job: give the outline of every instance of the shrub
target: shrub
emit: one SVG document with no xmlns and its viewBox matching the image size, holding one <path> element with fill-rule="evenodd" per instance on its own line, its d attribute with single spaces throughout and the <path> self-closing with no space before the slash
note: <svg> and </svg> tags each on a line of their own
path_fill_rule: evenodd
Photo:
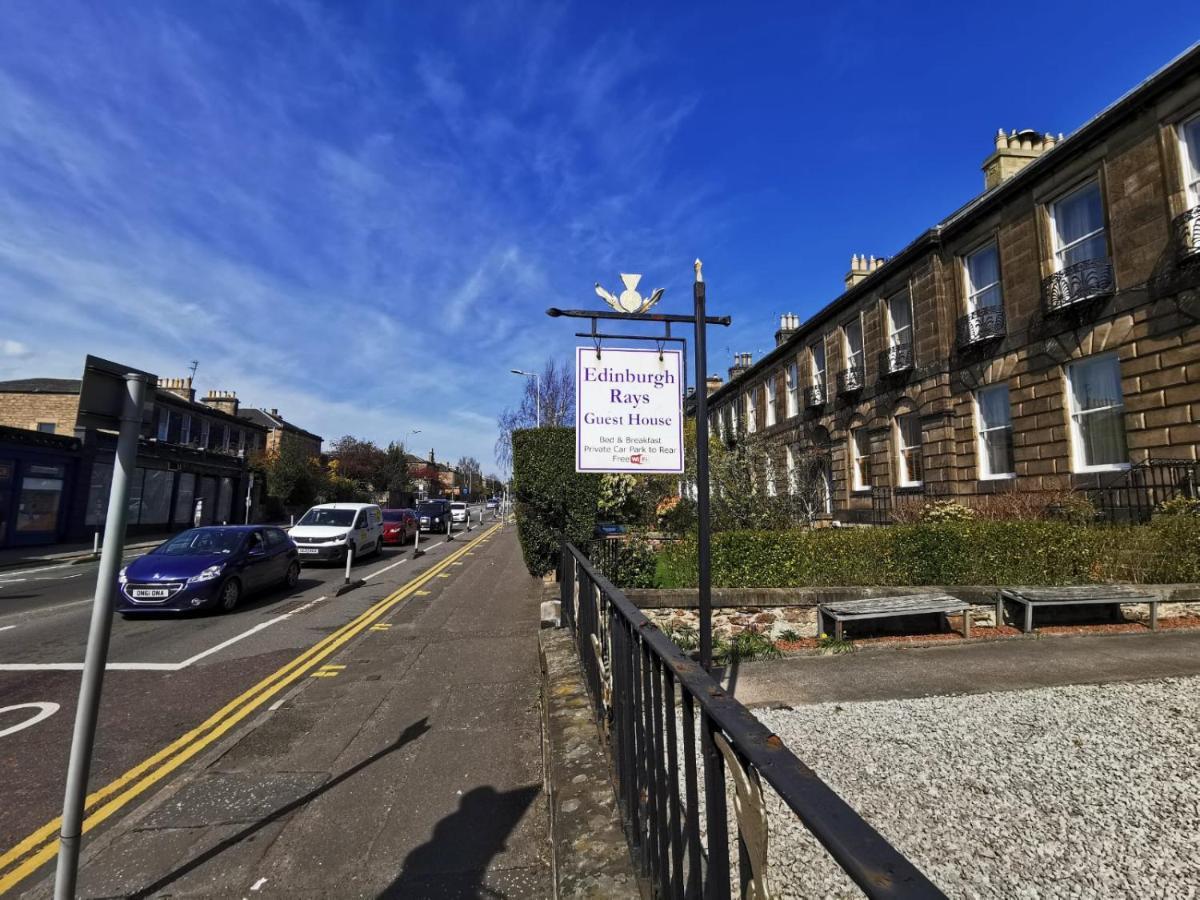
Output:
<svg viewBox="0 0 1200 900">
<path fill-rule="evenodd" d="M 647 588 L 654 587 L 657 561 L 655 553 L 645 541 L 632 538 L 621 542 L 606 568 L 605 574 L 617 586 L 623 588 Z"/>
<path fill-rule="evenodd" d="M 936 500 L 926 504 L 922 509 L 920 516 L 921 521 L 930 523 L 967 521 L 974 518 L 974 511 L 953 500 Z"/>
<path fill-rule="evenodd" d="M 581 547 L 591 539 L 596 519 L 599 475 L 575 473 L 575 432 L 574 428 L 546 427 L 514 431 L 512 435 L 513 469 L 513 491 L 519 536 L 526 565 L 531 574 L 542 577 L 558 565 L 560 541 L 563 537 Z"/>
<path fill-rule="evenodd" d="M 682 651 L 687 652 L 699 649 L 699 634 L 697 629 L 687 625 L 675 627 L 668 625 L 661 629 L 667 637 L 673 641 Z"/>
<path fill-rule="evenodd" d="M 1030 522 L 974 520 L 871 528 L 725 532 L 713 535 L 712 556 L 713 585 L 724 587 L 795 587 L 799 586 L 1017 584 L 1064 585 L 1114 581 L 1153 583 L 1200 582 L 1200 516 L 1162 516 L 1145 526 L 1083 526 L 1061 521 Z M 658 578 L 661 587 L 694 587 L 697 581 L 695 538 L 688 538 L 669 545 L 660 556 Z"/>
<path fill-rule="evenodd" d="M 1156 513 L 1163 516 L 1200 516 L 1200 498 L 1185 497 L 1181 495 L 1162 502 L 1157 506 Z"/>
<path fill-rule="evenodd" d="M 744 661 L 752 661 L 758 659 L 773 659 L 782 656 L 781 652 L 772 640 L 764 634 L 753 629 L 747 629 L 737 633 L 728 639 L 716 638 L 713 644 L 713 661 L 721 666 Z"/>
</svg>

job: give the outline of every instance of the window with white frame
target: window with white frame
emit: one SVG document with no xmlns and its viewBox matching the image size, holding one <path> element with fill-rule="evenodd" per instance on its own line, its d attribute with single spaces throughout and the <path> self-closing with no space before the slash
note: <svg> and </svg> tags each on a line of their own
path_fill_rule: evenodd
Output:
<svg viewBox="0 0 1200 900">
<path fill-rule="evenodd" d="M 1099 181 L 1093 180 L 1056 201 L 1050 207 L 1056 271 L 1061 271 L 1074 264 L 1089 260 L 1106 258 L 1108 254 L 1102 200 Z"/>
<path fill-rule="evenodd" d="M 786 367 L 786 378 L 787 400 L 786 413 L 789 418 L 796 416 L 799 411 L 799 370 L 798 363 L 794 361 Z"/>
<path fill-rule="evenodd" d="M 1078 472 L 1115 470 L 1128 467 L 1119 361 L 1114 353 L 1078 361 L 1067 366 L 1068 396 L 1073 454 L 1073 469 Z"/>
<path fill-rule="evenodd" d="M 775 469 L 774 460 L 769 454 L 765 460 L 765 486 L 767 495 L 773 497 L 777 495 L 777 488 L 775 476 Z"/>
<path fill-rule="evenodd" d="M 964 260 L 966 288 L 966 308 L 968 313 L 974 313 L 982 309 L 999 307 L 1002 303 L 998 249 L 997 242 L 993 241 L 967 255 Z"/>
<path fill-rule="evenodd" d="M 976 411 L 978 442 L 979 475 L 981 479 L 1011 478 L 1014 474 L 1012 428 L 1008 385 L 1001 384 L 978 390 L 976 394 Z"/>
<path fill-rule="evenodd" d="M 765 426 L 770 427 L 776 424 L 776 407 L 775 409 L 777 387 L 775 376 L 770 376 L 765 383 L 766 400 L 765 405 Z"/>
<path fill-rule="evenodd" d="M 787 494 L 793 494 L 796 492 L 797 482 L 797 468 L 796 451 L 794 446 L 790 444 L 785 446 L 785 455 L 787 486 Z"/>
<path fill-rule="evenodd" d="M 1179 128 L 1180 140 L 1180 151 L 1183 168 L 1189 208 L 1200 205 L 1200 114 L 1182 123 Z"/>
<path fill-rule="evenodd" d="M 825 515 L 832 515 L 833 509 L 833 498 L 831 464 L 827 458 L 821 465 L 818 471 L 818 482 L 820 510 Z"/>
<path fill-rule="evenodd" d="M 896 415 L 894 421 L 894 432 L 896 441 L 898 485 L 902 487 L 920 486 L 922 482 L 921 436 L 921 428 L 918 414 L 913 411 Z"/>
<path fill-rule="evenodd" d="M 846 323 L 843 327 L 843 338 L 845 369 L 863 368 L 863 331 L 861 315 Z"/>
<path fill-rule="evenodd" d="M 851 490 L 858 491 L 869 489 L 870 485 L 869 450 L 867 431 L 865 427 L 858 427 L 850 430 L 849 438 Z"/>
<path fill-rule="evenodd" d="M 180 435 L 180 444 L 188 444 L 191 440 L 191 430 L 192 418 L 190 414 L 183 414 L 182 419 Z"/>
<path fill-rule="evenodd" d="M 823 393 L 826 382 L 826 352 L 825 341 L 822 339 L 809 347 L 811 367 L 811 387 L 819 394 Z"/>
<path fill-rule="evenodd" d="M 169 409 L 164 408 L 160 410 L 158 425 L 157 437 L 158 441 L 163 442 L 168 441 L 171 413 Z"/>
<path fill-rule="evenodd" d="M 754 433 L 757 429 L 757 420 L 755 398 L 755 389 L 753 388 L 746 392 L 744 396 L 745 406 L 745 417 L 747 433 Z"/>
<path fill-rule="evenodd" d="M 901 347 L 910 345 L 913 338 L 911 297 L 907 289 L 894 295 L 887 300 L 888 326 L 889 326 L 888 343 L 889 348 Z"/>
<path fill-rule="evenodd" d="M 209 420 L 203 418 L 201 421 L 199 444 L 201 448 L 209 448 L 210 432 L 211 428 Z"/>
</svg>

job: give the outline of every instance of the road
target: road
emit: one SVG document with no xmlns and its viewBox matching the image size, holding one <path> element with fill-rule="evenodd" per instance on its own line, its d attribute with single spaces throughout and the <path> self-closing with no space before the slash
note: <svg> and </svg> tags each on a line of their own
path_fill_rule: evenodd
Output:
<svg viewBox="0 0 1200 900">
<path fill-rule="evenodd" d="M 473 532 L 456 531 L 453 540 L 422 538 L 423 556 L 414 560 L 411 547 L 384 549 L 382 556 L 357 563 L 354 571 L 367 585 L 337 598 L 333 593 L 344 577 L 343 567 L 305 567 L 299 585 L 248 598 L 231 614 L 125 620 L 115 616 L 90 788 L 94 790 L 113 781 L 191 731 L 244 692 L 409 583 L 481 533 L 477 524 Z M 60 812 L 71 731 L 95 583 L 95 564 L 52 566 L 0 573 L 0 810 L 0 894 L 27 850 L 17 845 L 49 824 Z M 430 581 L 432 591 L 445 582 Z"/>
</svg>

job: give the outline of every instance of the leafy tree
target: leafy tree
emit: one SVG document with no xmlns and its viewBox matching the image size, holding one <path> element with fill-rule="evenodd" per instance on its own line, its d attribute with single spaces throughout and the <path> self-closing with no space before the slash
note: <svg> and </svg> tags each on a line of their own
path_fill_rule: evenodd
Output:
<svg viewBox="0 0 1200 900">
<path fill-rule="evenodd" d="M 441 497 L 444 489 L 441 480 L 440 471 L 436 465 L 427 462 L 413 473 L 413 478 L 418 481 L 425 481 L 428 497 L 432 498 Z"/>
<path fill-rule="evenodd" d="M 412 482 L 406 450 L 403 445 L 391 442 L 384 454 L 384 458 L 378 470 L 378 481 L 374 484 L 378 490 L 384 492 L 401 492 L 410 490 Z"/>
<path fill-rule="evenodd" d="M 516 408 L 506 408 L 498 417 L 499 436 L 495 446 L 496 460 L 504 468 L 510 468 L 512 463 L 512 447 L 511 438 L 513 431 L 526 428 L 533 428 L 538 424 L 540 407 L 540 424 L 544 427 L 573 426 L 575 422 L 575 376 L 572 366 L 549 357 L 545 362 L 538 379 L 525 378 L 525 385 L 520 402 Z"/>
<path fill-rule="evenodd" d="M 340 438 L 331 445 L 330 454 L 338 462 L 337 471 L 340 476 L 356 483 L 366 490 L 381 490 L 385 466 L 388 460 L 388 455 L 371 441 L 363 440 L 347 435 Z"/>
<path fill-rule="evenodd" d="M 267 497 L 281 508 L 312 505 L 325 488 L 326 476 L 317 458 L 309 456 L 301 445 L 291 442 L 284 442 L 278 450 L 262 453 L 252 460 L 251 466 L 264 475 Z"/>
</svg>

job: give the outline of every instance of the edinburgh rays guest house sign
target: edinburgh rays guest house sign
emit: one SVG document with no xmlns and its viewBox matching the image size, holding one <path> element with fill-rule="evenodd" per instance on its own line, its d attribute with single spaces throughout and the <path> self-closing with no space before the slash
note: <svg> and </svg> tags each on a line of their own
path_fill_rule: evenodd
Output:
<svg viewBox="0 0 1200 900">
<path fill-rule="evenodd" d="M 602 348 L 598 357 L 594 347 L 576 347 L 577 428 L 576 471 L 584 472 L 683 473 L 684 467 L 681 362 L 681 352 L 676 350 Z"/>
</svg>

